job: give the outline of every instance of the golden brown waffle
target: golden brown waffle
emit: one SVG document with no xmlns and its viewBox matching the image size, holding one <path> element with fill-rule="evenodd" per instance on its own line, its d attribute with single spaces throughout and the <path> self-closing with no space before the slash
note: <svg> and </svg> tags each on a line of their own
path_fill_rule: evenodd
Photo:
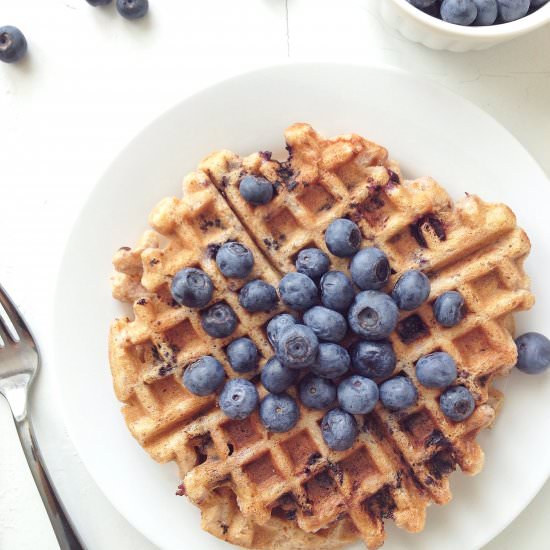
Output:
<svg viewBox="0 0 550 550">
<path fill-rule="evenodd" d="M 276 268 L 283 273 L 294 270 L 294 257 L 302 249 L 311 245 L 327 250 L 324 244 L 324 231 L 333 219 L 344 216 L 351 204 L 362 205 L 376 190 L 389 182 L 398 182 L 400 176 L 397 164 L 389 160 L 386 149 L 357 135 L 339 136 L 330 140 L 323 140 L 309 125 L 297 124 L 288 129 L 285 134 L 290 161 L 283 164 L 271 159 L 271 153 L 258 153 L 242 159 L 229 151 L 215 152 L 204 159 L 199 166 L 209 177 L 224 196 L 243 224 Z M 238 187 L 243 173 L 261 175 L 273 182 L 279 192 L 269 204 L 257 207 L 249 204 L 240 195 Z M 346 268 L 349 260 L 331 257 L 333 270 Z"/>
<path fill-rule="evenodd" d="M 120 248 L 114 258 L 115 274 L 112 280 L 113 295 L 121 301 L 133 301 L 135 319 L 122 318 L 115 321 L 111 329 L 110 355 L 115 391 L 118 398 L 130 405 L 123 409 L 129 428 L 141 444 L 158 460 L 170 460 L 172 450 L 167 448 L 165 438 L 174 423 L 180 426 L 189 420 L 189 415 L 195 415 L 215 406 L 215 397 L 198 398 L 186 391 L 176 380 L 180 378 L 184 367 L 204 355 L 214 355 L 226 366 L 228 376 L 233 377 L 235 373 L 227 365 L 224 349 L 235 337 L 247 336 L 254 340 L 264 358 L 268 358 L 272 352 L 263 327 L 280 307 L 269 313 L 248 314 L 238 303 L 238 290 L 249 280 L 259 278 L 276 285 L 280 276 L 263 257 L 223 199 L 201 171 L 189 175 L 184 182 L 184 199 L 168 198 L 161 201 L 150 215 L 149 222 L 158 233 L 146 232 L 136 249 Z M 229 338 L 213 339 L 203 330 L 197 310 L 180 306 L 172 300 L 169 287 L 171 278 L 182 266 L 199 267 L 209 275 L 214 285 L 214 293 L 211 303 L 227 302 L 240 320 L 236 330 Z M 229 240 L 243 242 L 254 253 L 255 264 L 247 280 L 225 279 L 216 267 L 215 255 L 219 245 Z M 159 246 L 162 238 L 167 241 L 163 247 Z"/>
<path fill-rule="evenodd" d="M 110 358 L 117 397 L 126 404 L 123 409 L 128 426 L 141 445 L 158 461 L 177 460 L 188 497 L 202 509 L 204 528 L 222 539 L 251 548 L 335 548 L 359 536 L 373 549 L 383 544 L 385 518 L 408 530 L 419 531 L 424 527 L 425 509 L 430 502 L 444 503 L 451 499 L 447 475 L 458 465 L 467 473 L 476 473 L 482 467 L 483 454 L 475 440 L 478 431 L 493 422 L 498 396 L 489 389 L 494 375 L 506 373 L 515 362 L 512 312 L 531 307 L 533 300 L 522 264 L 530 244 L 508 207 L 484 203 L 477 197 L 467 196 L 455 205 L 443 189 L 429 177 L 405 182 L 384 148 L 353 135 L 326 140 L 305 124 L 296 124 L 286 131 L 290 160 L 282 165 L 265 152 L 242 159 L 226 150 L 210 156 L 185 180 L 183 199 L 164 199 L 153 212 L 149 222 L 167 243 L 161 246 L 158 237 L 147 232 L 135 250 L 121 249 L 115 257 L 114 296 L 134 303 L 135 320 L 119 319 L 111 327 Z M 229 420 L 215 405 L 215 397 L 194 397 L 180 383 L 183 368 L 202 354 L 216 355 L 232 378 L 223 349 L 231 339 L 246 334 L 256 342 L 265 360 L 272 354 L 263 329 L 271 314 L 249 314 L 238 306 L 235 292 L 245 283 L 222 278 L 212 258 L 216 247 L 227 240 L 240 240 L 252 250 L 257 261 L 251 278 L 262 278 L 275 286 L 282 273 L 291 270 L 296 253 L 311 244 L 326 250 L 322 234 L 332 220 L 345 215 L 357 221 L 367 244 L 375 244 L 385 251 L 395 272 L 389 287 L 406 268 L 424 269 L 432 281 L 431 297 L 416 311 L 403 313 L 391 339 L 398 358 L 397 370 L 411 377 L 420 395 L 416 406 L 391 414 L 379 404 L 371 414 L 357 417 L 361 432 L 353 447 L 343 453 L 327 449 L 318 426 L 324 413 L 303 408 L 297 427 L 285 434 L 268 434 L 256 414 L 243 421 Z M 241 319 L 236 333 L 227 339 L 216 340 L 203 333 L 196 311 L 173 305 L 168 289 L 172 274 L 185 266 L 199 266 L 211 276 L 216 290 L 213 301 L 226 300 Z M 437 405 L 440 392 L 417 385 L 413 365 L 420 356 L 436 350 L 447 350 L 460 366 L 458 383 L 468 386 L 476 400 L 476 410 L 466 422 L 448 422 Z M 435 322 L 430 308 L 434 298 L 448 289 L 458 289 L 466 299 L 467 315 L 457 327 L 443 328 Z M 261 174 L 277 186 L 277 195 L 268 205 L 252 207 L 240 198 L 237 185 L 245 173 Z M 348 260 L 331 257 L 333 269 L 347 270 Z"/>
<path fill-rule="evenodd" d="M 327 528 L 314 533 L 309 533 L 299 528 L 294 520 L 295 512 L 295 507 L 289 502 L 276 509 L 268 521 L 260 525 L 253 520 L 244 516 L 238 506 L 234 491 L 229 488 L 225 487 L 215 490 L 205 501 L 201 502 L 202 524 L 203 529 L 220 538 L 232 543 L 249 548 L 280 550 L 330 550 L 341 547 L 357 539 L 358 534 L 352 522 L 346 518 L 336 522 Z"/>
</svg>

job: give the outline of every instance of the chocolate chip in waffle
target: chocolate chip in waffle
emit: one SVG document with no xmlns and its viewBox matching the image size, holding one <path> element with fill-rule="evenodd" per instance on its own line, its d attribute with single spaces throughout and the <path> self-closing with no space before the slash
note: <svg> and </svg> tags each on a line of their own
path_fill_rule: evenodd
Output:
<svg viewBox="0 0 550 550">
<path fill-rule="evenodd" d="M 531 307 L 533 300 L 522 264 L 530 243 L 507 206 L 485 203 L 475 196 L 467 196 L 455 205 L 445 191 L 429 177 L 407 182 L 382 147 L 353 134 L 325 140 L 306 124 L 296 124 L 286 131 L 290 160 L 280 164 L 264 152 L 243 159 L 227 151 L 212 154 L 185 180 L 183 199 L 164 199 L 149 218 L 152 226 L 168 243 L 161 246 L 157 237 L 148 232 L 135 250 L 120 250 L 115 257 L 114 295 L 134 304 L 135 320 L 115 320 L 110 337 L 110 359 L 117 396 L 124 404 L 125 421 L 138 441 L 157 461 L 177 460 L 188 496 L 203 510 L 203 527 L 223 539 L 251 548 L 333 548 L 360 536 L 372 549 L 384 543 L 383 520 L 391 518 L 399 526 L 414 532 L 423 529 L 426 505 L 451 500 L 448 477 L 458 464 L 465 473 L 477 473 L 483 465 L 483 454 L 474 437 L 494 419 L 495 394 L 490 391 L 493 376 L 506 373 L 515 362 L 512 312 Z M 231 340 L 245 334 L 255 341 L 265 361 L 272 353 L 265 335 L 265 324 L 273 314 L 250 314 L 239 307 L 235 292 L 247 281 L 227 280 L 218 272 L 212 253 L 226 240 L 239 240 L 253 251 L 256 262 L 252 278 L 261 278 L 276 286 L 279 278 L 292 268 L 298 251 L 313 245 L 326 251 L 323 233 L 332 220 L 347 216 L 359 224 L 366 245 L 376 245 L 386 252 L 394 271 L 388 289 L 406 268 L 422 269 L 431 279 L 431 298 L 416 311 L 403 312 L 391 339 L 399 361 L 395 372 L 407 375 L 414 383 L 420 396 L 416 405 L 400 412 L 389 412 L 379 403 L 371 414 L 357 417 L 360 433 L 352 449 L 334 452 L 325 445 L 318 425 L 324 413 L 302 407 L 299 423 L 284 434 L 268 434 L 255 413 L 242 421 L 229 420 L 216 406 L 215 397 L 195 397 L 181 385 L 181 371 L 199 355 L 215 355 L 233 378 L 223 349 Z M 177 270 L 197 265 L 211 276 L 216 290 L 212 303 L 223 300 L 233 307 L 241 323 L 230 338 L 216 341 L 202 331 L 199 312 L 173 304 L 169 291 L 170 279 Z M 476 410 L 465 422 L 453 423 L 441 413 L 438 402 L 440 391 L 418 385 L 413 366 L 422 355 L 438 350 L 452 354 L 459 368 L 458 384 L 466 385 L 476 400 Z M 444 329 L 434 320 L 431 304 L 444 290 L 458 289 L 465 298 L 467 312 L 460 325 Z M 261 175 L 275 184 L 276 198 L 265 206 L 251 206 L 239 196 L 238 183 L 246 174 Z M 348 270 L 349 260 L 331 256 L 332 269 Z"/>
</svg>

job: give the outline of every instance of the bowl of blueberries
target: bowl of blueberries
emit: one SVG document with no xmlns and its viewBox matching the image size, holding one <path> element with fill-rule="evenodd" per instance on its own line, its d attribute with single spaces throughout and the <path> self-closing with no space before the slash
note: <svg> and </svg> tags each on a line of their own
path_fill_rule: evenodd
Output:
<svg viewBox="0 0 550 550">
<path fill-rule="evenodd" d="M 380 8 L 383 19 L 408 39 L 434 49 L 461 52 L 486 49 L 495 45 L 515 38 L 542 26 L 550 22 L 550 0 L 380 0 Z"/>
</svg>

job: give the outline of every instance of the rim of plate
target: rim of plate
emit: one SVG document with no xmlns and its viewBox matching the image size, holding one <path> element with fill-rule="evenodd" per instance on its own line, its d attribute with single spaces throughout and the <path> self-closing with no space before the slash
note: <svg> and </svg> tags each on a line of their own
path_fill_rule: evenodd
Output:
<svg viewBox="0 0 550 550">
<path fill-rule="evenodd" d="M 62 278 L 63 268 L 70 259 L 70 254 L 76 234 L 82 222 L 82 216 L 90 203 L 103 187 L 102 182 L 117 163 L 119 159 L 132 149 L 142 136 L 164 120 L 169 118 L 186 103 L 191 103 L 204 94 L 214 92 L 217 88 L 221 89 L 226 85 L 247 77 L 258 76 L 276 71 L 305 69 L 309 67 L 342 68 L 354 68 L 392 73 L 402 78 L 418 83 L 467 106 L 471 110 L 476 111 L 477 116 L 484 119 L 484 124 L 489 124 L 502 133 L 522 151 L 527 159 L 537 168 L 546 179 L 546 175 L 537 161 L 523 146 L 515 136 L 495 119 L 475 104 L 454 92 L 432 81 L 426 81 L 421 77 L 395 67 L 374 63 L 348 62 L 298 61 L 289 60 L 240 72 L 230 77 L 221 79 L 193 93 L 169 107 L 142 127 L 140 131 L 122 148 L 117 152 L 113 159 L 102 172 L 100 177 L 82 203 L 75 221 L 67 238 L 57 273 L 54 298 L 53 331 L 54 331 L 53 358 L 54 379 L 57 391 L 63 389 L 63 381 L 57 359 L 59 354 L 60 343 L 57 329 L 60 323 L 57 304 L 61 301 L 61 295 L 63 291 Z M 81 444 L 64 399 L 59 399 L 60 412 L 69 436 L 85 468 L 104 496 L 133 528 L 142 534 L 147 540 L 160 547 L 157 536 L 149 527 L 138 523 L 132 516 L 126 513 L 123 501 L 116 492 L 110 489 L 83 453 Z M 480 543 L 471 550 L 479 550 L 510 525 L 532 500 L 550 477 L 550 462 L 546 474 L 528 495 L 526 500 L 519 505 L 508 507 L 510 511 L 498 530 L 487 534 Z M 106 333 L 102 335 L 106 341 Z"/>
</svg>

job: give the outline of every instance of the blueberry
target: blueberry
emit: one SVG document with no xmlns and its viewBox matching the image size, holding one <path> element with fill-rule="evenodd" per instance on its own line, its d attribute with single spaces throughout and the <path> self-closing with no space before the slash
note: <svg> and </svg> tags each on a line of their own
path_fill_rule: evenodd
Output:
<svg viewBox="0 0 550 550">
<path fill-rule="evenodd" d="M 390 376 L 394 371 L 396 364 L 396 356 L 391 343 L 385 340 L 371 342 L 367 341 L 358 341 L 352 348 L 351 353 L 351 357 L 353 368 L 356 372 L 363 376 L 374 379 L 384 378 Z"/>
<path fill-rule="evenodd" d="M 321 423 L 321 429 L 323 438 L 328 447 L 334 450 L 341 451 L 349 449 L 353 444 L 358 434 L 357 424 L 355 418 L 347 412 L 339 408 L 335 408 L 326 413 Z"/>
<path fill-rule="evenodd" d="M 279 293 L 284 303 L 293 309 L 298 310 L 305 310 L 310 308 L 318 302 L 318 290 L 312 279 L 302 273 L 292 272 L 285 275 L 281 280 L 279 284 Z"/>
<path fill-rule="evenodd" d="M 289 314 L 284 313 L 276 316 L 271 319 L 268 324 L 266 329 L 268 338 L 272 346 L 275 348 L 277 344 L 281 331 L 286 327 L 290 325 L 296 324 L 296 320 L 293 316 Z"/>
<path fill-rule="evenodd" d="M 18 61 L 23 58 L 27 51 L 27 42 L 25 37 L 21 31 L 16 27 L 7 25 L 0 27 L 0 61 L 8 63 L 13 63 Z"/>
<path fill-rule="evenodd" d="M 275 357 L 271 357 L 265 364 L 261 371 L 261 382 L 268 391 L 274 393 L 281 393 L 285 391 L 297 381 L 299 374 L 298 370 L 293 369 L 283 366 L 279 360 Z"/>
<path fill-rule="evenodd" d="M 310 327 L 315 333 L 319 340 L 331 342 L 339 342 L 345 337 L 347 330 L 347 323 L 343 315 L 335 311 L 322 306 L 316 306 L 306 311 L 303 317 L 304 324 Z"/>
<path fill-rule="evenodd" d="M 300 414 L 298 406 L 295 400 L 287 394 L 273 394 L 269 393 L 261 402 L 259 412 L 261 420 L 268 431 L 275 432 L 287 432 L 293 428 L 298 421 Z"/>
<path fill-rule="evenodd" d="M 246 278 L 250 273 L 254 264 L 254 258 L 250 250 L 245 246 L 237 242 L 228 242 L 221 246 L 216 255 L 216 262 L 220 270 L 225 277 L 238 278 Z"/>
<path fill-rule="evenodd" d="M 396 325 L 398 317 L 398 312 L 396 304 L 388 295 L 378 291 L 369 290 L 360 292 L 356 297 L 348 313 L 348 322 L 350 327 L 356 334 L 365 339 L 370 340 L 378 340 L 386 338 L 394 329 Z"/>
<path fill-rule="evenodd" d="M 334 402 L 336 398 L 336 386 L 329 380 L 309 374 L 303 378 L 299 386 L 299 393 L 302 403 L 307 407 L 321 410 L 326 408 Z"/>
<path fill-rule="evenodd" d="M 217 338 L 224 338 L 231 335 L 237 327 L 238 320 L 232 308 L 228 304 L 221 302 L 223 303 L 217 303 L 201 314 L 201 325 L 205 332 L 211 336 Z"/>
<path fill-rule="evenodd" d="M 498 14 L 498 7 L 497 0 L 473 0 L 477 8 L 477 16 L 474 22 L 474 25 L 486 26 L 491 25 L 496 21 Z"/>
<path fill-rule="evenodd" d="M 379 388 L 381 402 L 388 410 L 395 411 L 404 409 L 416 403 L 417 399 L 417 391 L 410 379 L 403 376 L 398 376 L 382 383 Z"/>
<path fill-rule="evenodd" d="M 528 374 L 537 374 L 542 372 L 550 367 L 550 340 L 542 334 L 530 332 L 522 335 L 515 340 L 518 352 L 517 368 Z"/>
<path fill-rule="evenodd" d="M 443 0 L 440 13 L 443 20 L 450 23 L 467 26 L 472 24 L 475 20 L 477 16 L 477 7 L 473 0 Z"/>
<path fill-rule="evenodd" d="M 226 350 L 229 362 L 233 370 L 239 373 L 246 373 L 256 369 L 258 362 L 258 350 L 253 341 L 245 337 L 241 337 L 230 343 Z"/>
<path fill-rule="evenodd" d="M 350 220 L 344 218 L 340 218 L 333 221 L 326 230 L 325 236 L 325 240 L 327 247 L 332 254 L 339 257 L 346 257 L 353 256 L 358 250 L 360 246 L 362 238 L 361 232 L 356 224 Z"/>
<path fill-rule="evenodd" d="M 437 0 L 407 0 L 409 3 L 416 7 L 420 9 L 425 9 L 429 7 L 434 4 Z"/>
<path fill-rule="evenodd" d="M 185 368 L 183 375 L 183 385 L 192 393 L 201 396 L 205 396 L 214 393 L 221 385 L 225 378 L 225 372 L 220 362 L 212 356 L 204 356 Z"/>
<path fill-rule="evenodd" d="M 110 4 L 112 0 L 86 0 L 90 5 L 95 7 L 100 6 L 106 5 Z"/>
<path fill-rule="evenodd" d="M 463 386 L 455 386 L 446 390 L 440 397 L 440 407 L 445 416 L 454 421 L 459 422 L 465 420 L 470 417 L 475 407 L 474 398 L 468 389 Z"/>
<path fill-rule="evenodd" d="M 530 5 L 530 6 L 532 9 L 536 9 L 544 5 L 549 1 L 547 0 L 531 0 Z"/>
<path fill-rule="evenodd" d="M 379 392 L 377 384 L 371 379 L 357 375 L 353 375 L 340 383 L 337 390 L 338 401 L 341 408 L 351 414 L 367 414 L 373 410 L 379 398 Z"/>
<path fill-rule="evenodd" d="M 355 292 L 351 281 L 343 272 L 337 271 L 330 271 L 322 276 L 320 283 L 321 302 L 327 308 L 341 312 L 346 312 L 352 303 L 355 296 Z"/>
<path fill-rule="evenodd" d="M 116 7 L 119 14 L 125 18 L 131 20 L 138 19 L 143 17 L 148 13 L 149 5 L 148 0 L 116 0 Z"/>
<path fill-rule="evenodd" d="M 445 388 L 454 382 L 457 376 L 457 371 L 456 364 L 452 356 L 445 352 L 435 352 L 424 356 L 419 359 L 416 364 L 416 375 L 419 382 L 424 386 L 430 388 Z"/>
<path fill-rule="evenodd" d="M 319 345 L 318 340 L 315 334 L 309 327 L 299 324 L 294 324 L 283 329 L 279 336 L 279 340 L 276 347 L 277 355 L 282 364 L 290 368 L 300 369 L 308 367 L 314 364 L 317 359 Z"/>
<path fill-rule="evenodd" d="M 300 251 L 296 260 L 296 267 L 297 271 L 306 275 L 312 279 L 317 280 L 328 271 L 330 263 L 329 258 L 323 251 L 317 248 L 308 248 Z"/>
<path fill-rule="evenodd" d="M 350 369 L 351 361 L 348 351 L 340 345 L 332 343 L 320 343 L 319 348 L 318 361 L 311 366 L 311 371 L 322 378 L 332 379 L 340 377 Z"/>
<path fill-rule="evenodd" d="M 245 379 L 238 378 L 227 381 L 219 397 L 219 406 L 226 416 L 232 419 L 241 420 L 248 417 L 256 408 L 259 402 L 259 398 L 257 390 L 253 383 Z"/>
<path fill-rule="evenodd" d="M 239 304 L 245 309 L 250 312 L 267 312 L 272 310 L 276 307 L 278 300 L 277 294 L 275 288 L 262 280 L 254 280 L 247 283 L 239 292 Z"/>
<path fill-rule="evenodd" d="M 212 297 L 214 288 L 211 279 L 204 271 L 194 268 L 186 268 L 177 272 L 172 280 L 171 289 L 171 293 L 174 300 L 178 303 L 185 306 L 195 308 L 201 308 L 207 305 Z"/>
<path fill-rule="evenodd" d="M 437 322 L 446 327 L 451 327 L 456 325 L 461 321 L 464 316 L 464 298 L 458 291 L 448 291 L 439 296 L 434 303 L 433 308 L 433 312 Z"/>
<path fill-rule="evenodd" d="M 504 22 L 510 22 L 521 18 L 525 16 L 529 10 L 530 4 L 530 0 L 497 0 L 498 5 L 498 9 L 500 17 Z"/>
<path fill-rule="evenodd" d="M 426 301 L 430 292 L 430 282 L 427 276 L 419 270 L 408 270 L 402 274 L 396 283 L 392 291 L 391 295 L 399 309 L 410 311 L 416 309 Z"/>
<path fill-rule="evenodd" d="M 243 177 L 239 186 L 239 190 L 242 197 L 248 202 L 254 205 L 264 205 L 271 201 L 273 194 L 273 186 L 266 178 L 248 175 Z"/>
<path fill-rule="evenodd" d="M 383 287 L 388 281 L 390 274 L 390 268 L 388 260 L 384 252 L 375 247 L 368 247 L 359 251 L 353 258 L 350 265 L 350 271 L 352 280 L 361 290 L 377 290 Z"/>
</svg>

